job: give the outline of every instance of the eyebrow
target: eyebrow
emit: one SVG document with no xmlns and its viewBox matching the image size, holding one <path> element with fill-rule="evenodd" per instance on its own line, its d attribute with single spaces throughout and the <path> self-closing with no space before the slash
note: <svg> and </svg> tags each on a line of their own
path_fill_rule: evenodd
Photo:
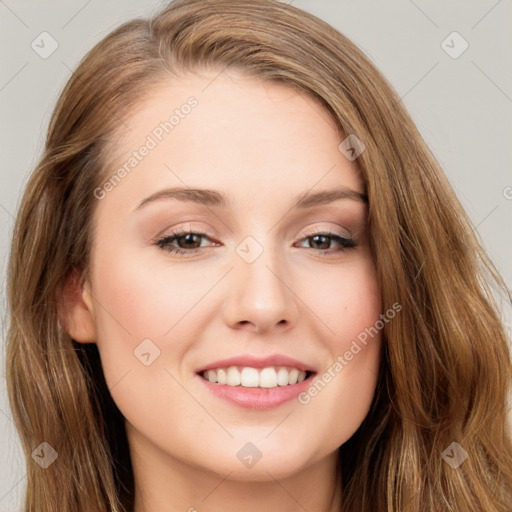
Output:
<svg viewBox="0 0 512 512">
<path fill-rule="evenodd" d="M 155 192 L 141 201 L 134 211 L 138 210 L 151 203 L 164 199 L 176 199 L 181 201 L 198 203 L 207 206 L 226 208 L 231 205 L 233 201 L 228 197 L 215 190 L 209 189 L 185 188 L 174 187 L 176 188 L 168 188 Z M 346 199 L 353 200 L 367 204 L 369 199 L 366 194 L 358 192 L 347 187 L 338 187 L 334 189 L 316 192 L 306 192 L 295 197 L 292 209 L 305 209 L 333 202 L 337 200 Z"/>
</svg>

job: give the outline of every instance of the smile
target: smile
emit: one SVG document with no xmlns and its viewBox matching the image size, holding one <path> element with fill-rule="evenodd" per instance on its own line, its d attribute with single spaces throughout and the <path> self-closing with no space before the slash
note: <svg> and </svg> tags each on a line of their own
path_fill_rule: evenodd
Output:
<svg viewBox="0 0 512 512">
<path fill-rule="evenodd" d="M 235 386 L 239 386 L 247 388 L 264 388 L 268 389 L 297 384 L 303 382 L 308 376 L 308 372 L 291 367 L 273 367 L 273 366 L 262 368 L 230 366 L 229 367 L 205 370 L 201 374 L 204 379 L 212 383 L 217 383 L 221 385 Z"/>
<path fill-rule="evenodd" d="M 259 411 L 273 409 L 293 400 L 311 385 L 312 379 L 317 372 L 316 368 L 294 358 L 280 354 L 275 354 L 264 357 L 252 355 L 242 355 L 215 361 L 196 369 L 197 378 L 212 396 L 240 407 Z"/>
</svg>

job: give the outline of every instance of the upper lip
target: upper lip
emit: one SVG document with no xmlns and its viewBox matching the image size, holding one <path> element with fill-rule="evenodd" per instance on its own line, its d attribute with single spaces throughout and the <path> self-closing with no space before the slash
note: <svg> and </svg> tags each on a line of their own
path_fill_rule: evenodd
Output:
<svg viewBox="0 0 512 512">
<path fill-rule="evenodd" d="M 250 355 L 242 355 L 215 361 L 207 364 L 197 369 L 196 372 L 200 373 L 203 371 L 211 369 L 226 368 L 232 366 L 251 367 L 255 368 L 276 367 L 283 366 L 295 368 L 304 371 L 315 372 L 314 368 L 296 359 L 280 354 L 279 354 L 262 357 Z"/>
</svg>

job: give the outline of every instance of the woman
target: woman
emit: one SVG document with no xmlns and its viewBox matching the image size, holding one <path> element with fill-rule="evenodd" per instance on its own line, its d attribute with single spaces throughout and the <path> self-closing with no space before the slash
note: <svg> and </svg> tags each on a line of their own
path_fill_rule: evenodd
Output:
<svg viewBox="0 0 512 512">
<path fill-rule="evenodd" d="M 511 359 L 503 326 L 488 283 L 507 288 L 476 240 L 468 220 L 437 164 L 390 85 L 350 41 L 320 20 L 289 5 L 266 0 L 178 0 L 150 20 L 133 20 L 114 31 L 88 53 L 62 92 L 50 123 L 45 151 L 27 187 L 17 219 L 10 260 L 8 290 L 11 318 L 8 346 L 8 383 L 11 406 L 26 452 L 28 488 L 25 510 L 58 511 L 268 510 L 351 511 L 506 511 L 512 507 L 512 445 L 506 422 Z"/>
</svg>

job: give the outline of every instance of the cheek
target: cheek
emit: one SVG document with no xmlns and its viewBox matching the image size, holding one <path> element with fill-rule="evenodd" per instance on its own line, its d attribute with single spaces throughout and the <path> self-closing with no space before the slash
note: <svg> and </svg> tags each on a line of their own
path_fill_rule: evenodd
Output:
<svg viewBox="0 0 512 512">
<path fill-rule="evenodd" d="M 303 273 L 306 277 L 296 280 L 300 287 L 296 289 L 297 293 L 311 310 L 328 341 L 329 347 L 337 352 L 346 350 L 345 346 L 362 331 L 376 322 L 381 312 L 380 292 L 374 266 L 369 256 L 363 255 L 337 267 L 333 266 L 318 267 L 315 272 Z"/>
<path fill-rule="evenodd" d="M 322 282 L 326 283 L 323 288 L 309 286 L 312 291 L 307 299 L 315 305 L 311 309 L 318 311 L 319 325 L 325 334 L 323 340 L 328 350 L 328 361 L 307 390 L 299 396 L 299 403 L 303 406 L 305 414 L 308 419 L 305 424 L 306 429 L 313 428 L 324 433 L 330 441 L 325 447 L 327 451 L 341 445 L 352 436 L 366 416 L 373 398 L 378 377 L 382 342 L 382 328 L 380 291 L 373 263 L 369 257 L 354 262 L 339 272 L 330 272 L 329 278 L 317 275 L 317 284 Z"/>
<path fill-rule="evenodd" d="M 155 426 L 155 436 L 160 435 L 166 426 L 159 423 L 163 410 L 171 410 L 183 420 L 191 414 L 190 407 L 177 381 L 182 382 L 181 365 L 186 359 L 187 352 L 199 337 L 202 323 L 200 307 L 192 308 L 211 285 L 210 280 L 200 279 L 191 281 L 189 274 L 182 272 L 166 272 L 153 266 L 140 264 L 140 258 L 130 256 L 129 251 L 122 254 L 98 256 L 98 261 L 116 261 L 115 265 L 108 268 L 104 265 L 96 274 L 96 291 L 98 344 L 104 376 L 113 399 L 125 418 L 132 424 L 137 424 L 144 418 L 152 418 L 151 424 Z M 154 428 L 143 422 L 142 428 Z"/>
<path fill-rule="evenodd" d="M 188 286 L 178 271 L 173 276 L 172 281 L 166 280 L 152 265 L 142 262 L 140 256 L 127 250 L 116 252 L 114 243 L 108 244 L 104 243 L 95 255 L 96 268 L 93 285 L 95 292 L 94 298 L 98 338 L 97 343 L 100 352 L 105 378 L 109 387 L 117 386 L 112 392 L 114 397 L 123 400 L 122 391 L 129 389 L 129 394 L 138 392 L 129 384 L 135 382 L 142 383 L 147 381 L 152 390 L 152 395 L 155 399 L 162 388 L 156 381 L 162 370 L 164 358 L 178 360 L 185 349 L 185 343 L 176 343 L 176 337 L 184 322 L 179 321 L 186 313 L 186 306 L 190 303 L 197 293 L 193 286 Z M 147 401 L 147 397 L 141 397 L 140 403 Z M 107 266 L 102 262 L 116 262 Z M 118 386 L 122 379 L 124 384 Z"/>
<path fill-rule="evenodd" d="M 177 269 L 170 271 L 166 266 L 146 264 L 136 255 L 125 254 L 115 258 L 116 264 L 108 268 L 104 267 L 97 275 L 97 298 L 100 303 L 100 321 L 99 330 L 105 339 L 124 339 L 127 345 L 137 344 L 146 338 L 172 338 L 176 329 L 183 320 L 190 322 L 190 315 L 197 315 L 199 308 L 191 310 L 192 306 L 211 286 L 211 279 L 203 278 L 199 275 Z"/>
<path fill-rule="evenodd" d="M 96 288 L 98 347 L 100 352 L 104 375 L 114 400 L 127 418 L 154 415 L 162 404 L 181 410 L 184 417 L 188 414 L 179 384 L 189 378 L 191 358 L 198 343 L 204 336 L 205 327 L 222 307 L 223 296 L 209 292 L 225 272 L 226 268 L 207 268 L 197 263 L 170 266 L 164 257 L 151 257 L 145 263 L 139 251 L 124 250 L 115 253 L 106 243 L 102 252 L 95 255 L 97 261 L 116 261 L 114 266 L 97 266 L 94 284 Z"/>
</svg>

